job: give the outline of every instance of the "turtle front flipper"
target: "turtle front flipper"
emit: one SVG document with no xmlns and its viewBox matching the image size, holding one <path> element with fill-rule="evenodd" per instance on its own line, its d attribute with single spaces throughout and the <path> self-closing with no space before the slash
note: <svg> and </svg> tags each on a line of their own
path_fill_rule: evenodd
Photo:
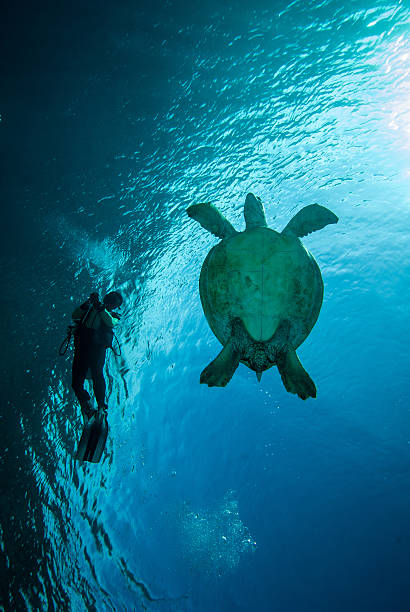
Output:
<svg viewBox="0 0 410 612">
<path fill-rule="evenodd" d="M 200 378 L 200 383 L 206 384 L 210 387 L 214 386 L 225 387 L 229 381 L 230 381 L 238 366 L 240 361 L 240 354 L 234 347 L 233 339 L 231 338 L 218 355 L 202 372 Z"/>
<path fill-rule="evenodd" d="M 199 222 L 202 227 L 217 237 L 223 239 L 237 234 L 237 232 L 227 219 L 224 217 L 216 207 L 209 203 L 202 203 L 198 204 L 192 205 L 186 210 L 188 216 Z"/>
<path fill-rule="evenodd" d="M 310 397 L 316 398 L 316 388 L 314 383 L 303 367 L 297 356 L 295 349 L 288 345 L 280 354 L 277 359 L 277 366 L 282 379 L 283 384 L 288 392 L 296 394 L 302 399 L 304 400 Z"/>
<path fill-rule="evenodd" d="M 244 209 L 244 215 L 246 223 L 246 229 L 251 229 L 257 227 L 267 227 L 267 225 L 264 208 L 260 198 L 256 197 L 251 193 L 248 193 L 246 197 Z"/>
<path fill-rule="evenodd" d="M 323 228 L 329 224 L 333 224 L 338 222 L 338 217 L 328 209 L 318 204 L 314 204 L 305 207 L 298 212 L 291 220 L 281 233 L 284 234 L 292 234 L 301 237 Z"/>
</svg>

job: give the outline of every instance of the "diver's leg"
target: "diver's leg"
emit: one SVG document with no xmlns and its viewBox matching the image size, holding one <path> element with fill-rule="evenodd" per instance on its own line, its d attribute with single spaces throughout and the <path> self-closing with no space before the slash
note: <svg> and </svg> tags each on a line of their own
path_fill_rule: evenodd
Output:
<svg viewBox="0 0 410 612">
<path fill-rule="evenodd" d="M 92 416 L 93 412 L 90 401 L 90 394 L 84 389 L 84 385 L 89 365 L 89 350 L 87 344 L 83 342 L 81 342 L 79 338 L 75 338 L 75 349 L 72 367 L 72 387 L 80 404 L 82 415 L 85 421 Z"/>
<path fill-rule="evenodd" d="M 94 394 L 99 408 L 106 408 L 105 400 L 106 386 L 103 370 L 105 361 L 106 349 L 98 346 L 93 349 L 93 352 L 90 366 L 92 377 Z"/>
<path fill-rule="evenodd" d="M 200 383 L 206 384 L 209 386 L 215 386 L 224 387 L 230 381 L 240 362 L 240 352 L 235 347 L 234 339 L 231 337 L 220 353 L 202 372 L 200 378 Z"/>
<path fill-rule="evenodd" d="M 84 404 L 90 400 L 90 396 L 84 388 L 84 384 L 88 367 L 88 361 L 86 352 L 82 351 L 76 347 L 72 367 L 72 387 L 76 396 L 80 403 L 80 404 Z"/>
</svg>

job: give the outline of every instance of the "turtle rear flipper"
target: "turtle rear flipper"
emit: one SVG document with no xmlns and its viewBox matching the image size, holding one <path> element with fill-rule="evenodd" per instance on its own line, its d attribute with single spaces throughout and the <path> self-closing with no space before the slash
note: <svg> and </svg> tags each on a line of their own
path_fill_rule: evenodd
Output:
<svg viewBox="0 0 410 612">
<path fill-rule="evenodd" d="M 218 355 L 202 372 L 200 378 L 200 383 L 206 384 L 210 387 L 214 386 L 225 387 L 229 381 L 230 381 L 238 366 L 240 361 L 240 354 L 234 347 L 232 337 Z"/>
<path fill-rule="evenodd" d="M 308 235 L 308 234 L 323 228 L 329 224 L 333 224 L 338 222 L 338 217 L 328 209 L 317 204 L 313 204 L 305 207 L 296 214 L 287 225 L 282 232 L 282 234 L 292 234 L 301 237 Z"/>
<path fill-rule="evenodd" d="M 267 225 L 264 208 L 260 198 L 255 197 L 252 193 L 248 193 L 246 197 L 244 209 L 244 215 L 246 223 L 246 229 L 251 229 L 255 227 L 267 227 Z"/>
<path fill-rule="evenodd" d="M 188 216 L 199 222 L 202 227 L 219 238 L 223 239 L 237 234 L 237 232 L 227 219 L 224 217 L 216 207 L 209 203 L 202 203 L 198 204 L 192 205 L 186 210 Z"/>
<path fill-rule="evenodd" d="M 316 398 L 316 388 L 314 383 L 303 367 L 297 356 L 296 352 L 293 347 L 288 346 L 280 355 L 277 360 L 277 366 L 282 379 L 283 384 L 288 392 L 296 394 L 302 399 L 304 400 L 310 397 Z"/>
</svg>

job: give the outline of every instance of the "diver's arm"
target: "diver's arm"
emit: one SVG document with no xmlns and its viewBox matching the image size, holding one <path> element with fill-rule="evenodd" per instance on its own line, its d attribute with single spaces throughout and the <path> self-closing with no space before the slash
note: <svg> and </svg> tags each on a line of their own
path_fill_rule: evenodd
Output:
<svg viewBox="0 0 410 612">
<path fill-rule="evenodd" d="M 111 313 L 105 309 L 100 311 L 100 315 L 102 320 L 104 324 L 111 328 L 115 327 L 119 322 L 119 315 L 116 314 L 118 313 Z"/>
</svg>

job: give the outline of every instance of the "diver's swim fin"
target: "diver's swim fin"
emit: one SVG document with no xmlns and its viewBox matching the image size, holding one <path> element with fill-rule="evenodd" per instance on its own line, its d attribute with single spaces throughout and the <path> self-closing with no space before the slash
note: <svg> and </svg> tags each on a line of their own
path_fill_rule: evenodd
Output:
<svg viewBox="0 0 410 612">
<path fill-rule="evenodd" d="M 107 417 L 105 413 L 101 411 L 97 411 L 95 415 L 88 421 L 84 427 L 82 435 L 79 444 L 75 459 L 79 461 L 87 461 L 97 463 L 100 461 L 105 446 L 108 433 L 108 428 Z"/>
</svg>

